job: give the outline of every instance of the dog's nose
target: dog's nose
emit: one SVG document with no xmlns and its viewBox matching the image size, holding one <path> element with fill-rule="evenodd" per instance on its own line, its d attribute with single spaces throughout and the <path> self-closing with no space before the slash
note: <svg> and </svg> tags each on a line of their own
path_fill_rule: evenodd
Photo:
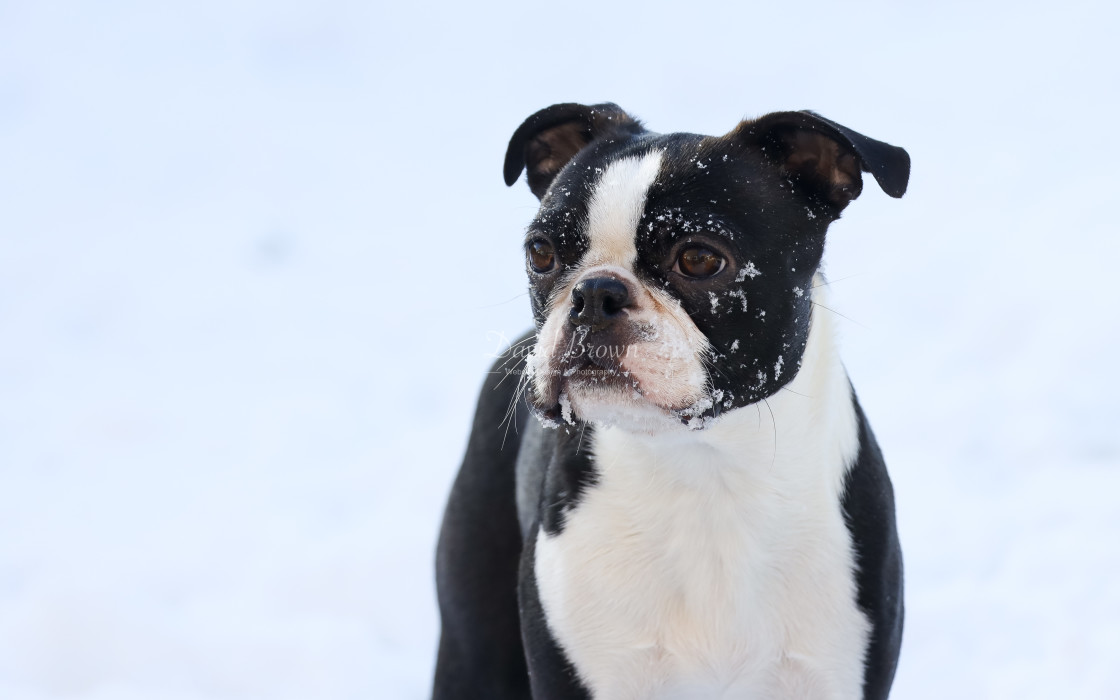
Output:
<svg viewBox="0 0 1120 700">
<path fill-rule="evenodd" d="M 570 311 L 570 321 L 577 325 L 588 326 L 593 330 L 607 326 L 620 316 L 624 308 L 630 305 L 629 293 L 625 284 L 612 277 L 593 277 L 579 282 L 572 291 L 572 305 Z"/>
</svg>

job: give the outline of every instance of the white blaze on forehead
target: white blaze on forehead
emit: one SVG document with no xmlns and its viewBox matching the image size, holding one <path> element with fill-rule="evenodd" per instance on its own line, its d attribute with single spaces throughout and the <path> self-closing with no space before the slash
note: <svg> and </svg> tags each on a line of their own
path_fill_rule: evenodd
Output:
<svg viewBox="0 0 1120 700">
<path fill-rule="evenodd" d="M 587 232 L 591 243 L 583 261 L 583 266 L 612 263 L 631 270 L 637 256 L 635 240 L 638 224 L 644 209 L 647 193 L 659 173 L 662 161 L 662 151 L 653 151 L 644 156 L 624 158 L 613 162 L 605 169 L 590 199 Z"/>
</svg>

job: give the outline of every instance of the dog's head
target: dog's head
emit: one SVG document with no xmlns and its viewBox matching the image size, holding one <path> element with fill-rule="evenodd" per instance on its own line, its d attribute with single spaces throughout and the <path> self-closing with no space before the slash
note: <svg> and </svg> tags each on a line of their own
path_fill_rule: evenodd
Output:
<svg viewBox="0 0 1120 700">
<path fill-rule="evenodd" d="M 529 360 L 531 401 L 544 419 L 598 421 L 650 432 L 671 424 L 702 428 L 720 413 L 760 401 L 776 392 L 797 374 L 808 336 L 813 279 L 821 259 L 827 227 L 862 190 L 861 172 L 870 172 L 888 195 L 902 197 L 909 177 L 909 158 L 904 150 L 860 135 L 810 112 L 782 112 L 743 122 L 723 137 L 652 133 L 615 105 L 558 104 L 531 115 L 513 134 L 505 159 L 505 180 L 511 186 L 524 170 L 541 207 L 526 233 L 525 245 L 532 306 L 538 330 L 537 344 Z"/>
</svg>

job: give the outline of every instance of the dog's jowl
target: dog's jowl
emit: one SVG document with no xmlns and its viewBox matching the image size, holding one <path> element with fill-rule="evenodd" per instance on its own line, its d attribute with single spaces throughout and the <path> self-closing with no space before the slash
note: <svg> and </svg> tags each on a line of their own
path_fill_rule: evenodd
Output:
<svg viewBox="0 0 1120 700">
<path fill-rule="evenodd" d="M 820 266 L 827 227 L 860 192 L 866 172 L 892 197 L 903 196 L 910 171 L 907 153 L 808 112 L 781 112 L 742 122 L 723 137 L 652 133 L 615 105 L 556 104 L 531 116 L 513 134 L 505 160 L 505 182 L 512 185 L 524 172 L 541 205 L 525 234 L 526 268 L 536 328 L 499 361 L 483 386 L 466 455 L 450 497 L 438 545 L 437 576 L 442 623 L 434 698 L 595 698 L 599 700 L 721 698 L 886 699 L 897 663 L 903 619 L 901 556 L 895 526 L 892 490 L 879 449 L 838 356 Z"/>
</svg>

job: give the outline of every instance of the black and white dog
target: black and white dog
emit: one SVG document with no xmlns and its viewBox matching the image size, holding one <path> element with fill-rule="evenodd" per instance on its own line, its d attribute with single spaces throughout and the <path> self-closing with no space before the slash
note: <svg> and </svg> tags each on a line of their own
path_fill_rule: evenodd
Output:
<svg viewBox="0 0 1120 700">
<path fill-rule="evenodd" d="M 542 203 L 524 238 L 530 295 L 537 326 L 493 372 L 483 388 L 465 458 L 450 497 L 438 545 L 437 573 L 442 629 L 434 686 L 434 698 L 595 698 L 600 700 L 721 698 L 886 699 L 894 675 L 902 631 L 902 568 L 890 482 L 878 447 L 839 359 L 819 268 L 828 226 L 862 190 L 861 171 L 870 173 L 889 196 L 903 196 L 910 171 L 905 150 L 871 139 L 810 112 L 779 112 L 741 123 L 724 137 L 652 133 L 615 105 L 558 104 L 532 115 L 513 134 L 504 164 L 507 185 L 527 170 L 528 185 Z"/>
</svg>

